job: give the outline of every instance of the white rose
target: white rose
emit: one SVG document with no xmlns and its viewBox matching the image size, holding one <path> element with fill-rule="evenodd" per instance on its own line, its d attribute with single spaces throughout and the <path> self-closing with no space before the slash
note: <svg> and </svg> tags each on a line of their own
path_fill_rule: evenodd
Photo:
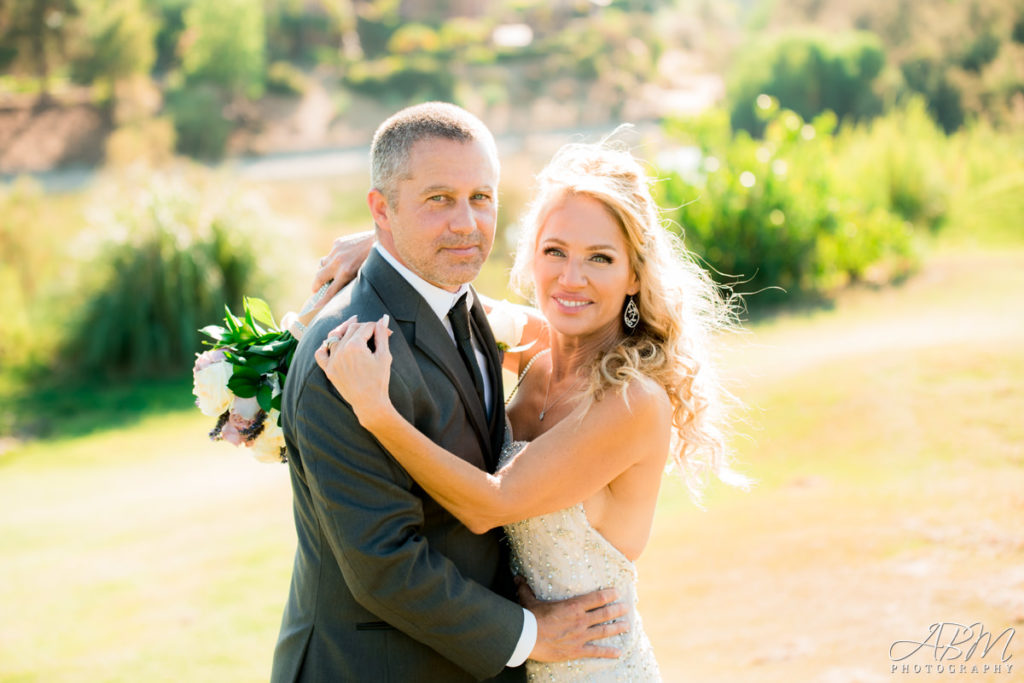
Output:
<svg viewBox="0 0 1024 683">
<path fill-rule="evenodd" d="M 279 411 L 272 409 L 266 416 L 263 429 L 259 436 L 251 444 L 254 456 L 259 462 L 272 463 L 281 462 L 281 449 L 286 447 L 282 430 L 278 424 Z"/>
<path fill-rule="evenodd" d="M 202 368 L 194 371 L 194 385 L 193 392 L 196 397 L 196 404 L 204 415 L 212 417 L 218 417 L 231 406 L 234 396 L 226 386 L 232 375 L 233 367 L 227 360 L 218 360 L 211 362 L 203 358 Z M 197 368 L 201 364 L 197 360 Z"/>
<path fill-rule="evenodd" d="M 488 322 L 499 348 L 505 350 L 518 346 L 522 339 L 523 333 L 528 319 L 525 313 L 519 310 L 506 300 L 494 303 L 491 311 L 487 316 Z"/>
</svg>

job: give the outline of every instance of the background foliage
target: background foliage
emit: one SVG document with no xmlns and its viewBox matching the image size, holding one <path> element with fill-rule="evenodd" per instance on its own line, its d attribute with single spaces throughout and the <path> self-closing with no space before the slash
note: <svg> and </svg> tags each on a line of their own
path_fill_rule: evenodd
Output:
<svg viewBox="0 0 1024 683">
<path fill-rule="evenodd" d="M 690 54 L 689 68 L 719 70 L 728 86 L 725 101 L 699 118 L 667 115 L 662 138 L 640 147 L 667 178 L 656 187 L 664 209 L 706 263 L 743 291 L 765 291 L 749 300 L 753 307 L 827 298 L 849 283 L 897 281 L 912 271 L 932 235 L 944 230 L 970 239 L 1018 239 L 1024 166 L 1024 10 L 1009 2 L 977 0 L 962 3 L 807 0 L 721 3 L 707 0 L 584 2 L 502 1 L 460 12 L 431 3 L 367 0 L 337 2 L 170 0 L 11 0 L 0 7 L 0 95 L 38 96 L 35 109 L 44 113 L 79 83 L 111 126 L 105 156 L 115 178 L 79 193 L 47 194 L 31 180 L 0 186 L 0 313 L 4 320 L 0 393 L 25 371 L 74 366 L 83 377 L 173 373 L 185 367 L 196 346 L 195 328 L 219 318 L 223 303 L 238 307 L 242 293 L 283 292 L 275 302 L 294 306 L 306 293 L 271 277 L 270 246 L 283 241 L 266 226 L 300 213 L 308 228 L 290 241 L 317 252 L 337 233 L 367 227 L 359 191 L 331 182 L 261 186 L 280 211 L 255 208 L 224 175 L 154 170 L 179 154 L 215 161 L 231 148 L 232 135 L 261 127 L 259 104 L 265 100 L 299 106 L 312 86 L 326 89 L 338 118 L 359 94 L 390 109 L 428 97 L 470 103 L 487 120 L 545 97 L 579 117 L 604 111 L 610 131 L 645 87 L 672 84 L 671 55 Z M 502 232 L 530 196 L 529 178 L 538 168 L 521 163 L 503 176 Z M 500 256 L 481 278 L 499 296 L 505 280 Z M 662 162 L 682 150 L 686 164 Z"/>
<path fill-rule="evenodd" d="M 60 358 L 81 375 L 125 373 L 144 376 L 179 373 L 190 368 L 200 344 L 199 328 L 222 318 L 225 305 L 237 306 L 244 294 L 262 289 L 268 282 L 260 277 L 260 248 L 271 231 L 266 210 L 253 197 L 236 194 L 228 187 L 208 183 L 195 172 L 186 176 L 153 175 L 143 186 L 116 189 L 119 195 L 130 197 L 110 210 L 96 209 L 87 228 L 96 240 L 96 252 L 81 279 L 79 314 L 71 318 Z"/>
</svg>

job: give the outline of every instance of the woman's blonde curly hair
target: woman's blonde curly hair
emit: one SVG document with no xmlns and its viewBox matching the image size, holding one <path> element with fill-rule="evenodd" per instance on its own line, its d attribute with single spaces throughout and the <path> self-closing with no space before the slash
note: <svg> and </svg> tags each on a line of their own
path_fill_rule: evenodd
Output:
<svg viewBox="0 0 1024 683">
<path fill-rule="evenodd" d="M 616 344 L 593 362 L 582 403 L 588 406 L 610 390 L 623 390 L 630 382 L 647 376 L 665 389 L 673 406 L 672 458 L 683 471 L 692 494 L 698 499 L 708 472 L 734 484 L 743 480 L 727 469 L 723 403 L 729 397 L 720 384 L 710 353 L 711 333 L 736 327 L 737 297 L 717 286 L 675 235 L 667 229 L 650 191 L 650 180 L 641 165 L 623 144 L 606 141 L 596 144 L 569 144 L 560 149 L 538 177 L 539 189 L 524 218 L 512 273 L 512 286 L 531 301 L 534 295 L 532 268 L 540 230 L 548 213 L 568 197 L 583 196 L 599 200 L 621 227 L 628 246 L 630 262 L 641 287 L 635 298 L 641 321 L 631 333 L 625 326 Z"/>
</svg>

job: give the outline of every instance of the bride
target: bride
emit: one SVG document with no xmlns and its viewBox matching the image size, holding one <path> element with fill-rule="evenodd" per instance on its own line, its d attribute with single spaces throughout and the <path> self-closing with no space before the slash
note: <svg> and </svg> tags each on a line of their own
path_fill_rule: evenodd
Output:
<svg viewBox="0 0 1024 683">
<path fill-rule="evenodd" d="M 513 571 L 524 578 L 539 600 L 555 600 L 614 586 L 628 607 L 629 631 L 594 643 L 618 648 L 619 659 L 588 659 L 559 663 L 527 661 L 529 680 L 659 681 L 658 667 L 637 611 L 635 562 L 648 542 L 660 483 L 669 455 L 683 469 L 694 492 L 705 472 L 725 472 L 720 421 L 721 394 L 708 351 L 709 335 L 731 319 L 729 307 L 707 275 L 663 227 L 643 169 L 629 152 L 598 144 L 564 146 L 539 177 L 540 189 L 526 220 L 512 275 L 514 283 L 536 303 L 527 331 L 528 349 L 504 353 L 503 366 L 520 376 L 506 409 L 511 428 L 496 473 L 490 474 L 441 449 L 400 416 L 389 400 L 390 355 L 387 318 L 374 322 L 345 321 L 317 352 L 318 363 L 363 424 L 433 498 L 477 534 L 502 525 L 511 544 Z"/>
</svg>

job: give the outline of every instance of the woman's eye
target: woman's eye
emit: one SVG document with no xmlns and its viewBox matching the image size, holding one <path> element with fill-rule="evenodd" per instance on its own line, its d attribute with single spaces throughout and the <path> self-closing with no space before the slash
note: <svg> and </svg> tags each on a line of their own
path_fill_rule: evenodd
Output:
<svg viewBox="0 0 1024 683">
<path fill-rule="evenodd" d="M 561 250 L 553 247 L 548 247 L 542 252 L 546 255 L 560 257 L 564 255 Z"/>
<path fill-rule="evenodd" d="M 604 254 L 593 254 L 592 259 L 602 263 L 610 264 L 614 261 L 611 257 Z"/>
</svg>

